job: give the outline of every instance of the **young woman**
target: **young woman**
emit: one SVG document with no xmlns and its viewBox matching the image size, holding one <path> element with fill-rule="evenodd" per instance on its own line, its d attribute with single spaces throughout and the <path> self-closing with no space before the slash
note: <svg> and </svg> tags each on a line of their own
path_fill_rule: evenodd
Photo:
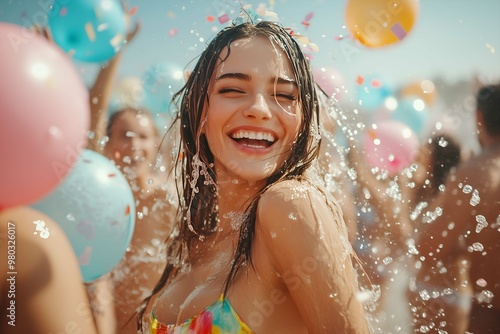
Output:
<svg viewBox="0 0 500 334">
<path fill-rule="evenodd" d="M 179 216 L 175 235 L 168 245 L 168 264 L 160 280 L 139 316 L 139 328 L 150 333 L 369 333 L 363 307 L 358 298 L 357 278 L 352 261 L 353 255 L 339 204 L 321 187 L 314 169 L 319 147 L 318 101 L 308 62 L 294 38 L 277 23 L 262 21 L 256 24 L 244 23 L 223 29 L 210 43 L 202 54 L 179 97 L 178 119 L 181 131 L 181 149 L 176 170 L 181 194 Z"/>
<path fill-rule="evenodd" d="M 136 205 L 136 224 L 130 245 L 121 262 L 115 267 L 111 273 L 116 319 L 117 325 L 115 330 L 119 333 L 135 333 L 136 321 L 132 320 L 136 313 L 136 309 L 140 304 L 151 292 L 161 275 L 166 262 L 165 251 L 165 242 L 172 229 L 176 210 L 175 189 L 171 181 L 167 177 L 167 171 L 163 172 L 155 166 L 159 158 L 158 154 L 161 138 L 155 124 L 152 116 L 148 111 L 131 108 L 125 108 L 114 113 L 109 119 L 106 132 L 108 140 L 102 152 L 117 165 L 126 177 L 133 192 Z"/>
</svg>

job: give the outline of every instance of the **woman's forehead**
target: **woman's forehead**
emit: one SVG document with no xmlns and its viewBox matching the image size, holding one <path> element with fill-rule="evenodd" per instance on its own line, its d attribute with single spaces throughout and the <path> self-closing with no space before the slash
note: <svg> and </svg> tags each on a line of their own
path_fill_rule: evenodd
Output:
<svg viewBox="0 0 500 334">
<path fill-rule="evenodd" d="M 239 72 L 266 72 L 261 74 L 275 73 L 278 72 L 280 76 L 286 77 L 293 80 L 293 72 L 291 63 L 281 46 L 266 36 L 259 35 L 244 38 L 233 41 L 229 47 L 225 47 L 221 52 L 219 60 L 219 68 L 218 73 Z"/>
</svg>

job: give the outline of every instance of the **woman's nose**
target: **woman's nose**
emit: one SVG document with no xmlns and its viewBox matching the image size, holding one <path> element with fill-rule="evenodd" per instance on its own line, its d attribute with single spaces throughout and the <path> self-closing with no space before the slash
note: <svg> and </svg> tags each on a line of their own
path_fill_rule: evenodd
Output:
<svg viewBox="0 0 500 334">
<path fill-rule="evenodd" d="M 271 111 L 264 95 L 265 94 L 256 94 L 250 106 L 246 109 L 244 113 L 246 117 L 258 119 L 268 119 L 272 117 Z"/>
</svg>

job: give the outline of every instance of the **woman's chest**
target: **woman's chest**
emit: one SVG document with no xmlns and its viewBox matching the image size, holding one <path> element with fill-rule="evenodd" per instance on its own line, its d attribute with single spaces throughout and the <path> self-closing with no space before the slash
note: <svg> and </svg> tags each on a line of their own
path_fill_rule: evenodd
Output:
<svg viewBox="0 0 500 334">
<path fill-rule="evenodd" d="M 192 264 L 185 269 L 178 273 L 172 281 L 157 297 L 153 308 L 155 315 L 160 322 L 167 324 L 176 324 L 192 317 L 198 314 L 219 299 L 224 290 L 225 281 L 229 273 L 233 253 L 230 248 L 216 252 L 206 252 L 202 258 L 195 259 Z"/>
</svg>

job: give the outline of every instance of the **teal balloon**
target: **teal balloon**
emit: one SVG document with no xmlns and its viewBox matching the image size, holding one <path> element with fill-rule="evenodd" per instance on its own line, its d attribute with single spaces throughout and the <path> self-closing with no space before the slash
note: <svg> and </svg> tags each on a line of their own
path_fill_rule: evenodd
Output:
<svg viewBox="0 0 500 334">
<path fill-rule="evenodd" d="M 48 24 L 54 41 L 58 45 L 66 52 L 72 55 L 74 59 L 85 62 L 99 63 L 110 59 L 119 51 L 126 41 L 126 26 L 124 12 L 121 2 L 118 0 L 55 0 L 49 13 Z"/>
<path fill-rule="evenodd" d="M 145 91 L 145 106 L 153 113 L 173 113 L 173 107 L 171 103 L 171 100 L 174 94 L 182 88 L 185 82 L 183 69 L 180 65 L 173 63 L 159 63 L 146 68 L 142 78 L 144 91 Z"/>
<path fill-rule="evenodd" d="M 356 97 L 362 109 L 368 111 L 373 111 L 383 106 L 384 102 L 388 97 L 393 96 L 393 90 L 390 84 L 386 81 L 376 76 L 368 76 L 370 77 L 363 78 L 362 82 L 356 85 Z"/>
<path fill-rule="evenodd" d="M 424 101 L 421 102 L 421 106 L 417 109 L 415 104 L 416 98 L 404 98 L 406 99 L 399 100 L 397 109 L 392 113 L 391 119 L 405 124 L 411 128 L 418 136 L 422 136 L 424 132 L 428 122 L 429 117 L 429 113 L 425 106 Z"/>
<path fill-rule="evenodd" d="M 125 177 L 109 159 L 100 154 L 90 150 L 84 150 L 73 168 L 58 187 L 46 197 L 31 206 L 52 218 L 62 228 L 70 242 L 79 261 L 81 271 L 84 282 L 92 282 L 112 270 L 122 258 L 131 240 L 135 224 L 135 207 L 133 193 Z"/>
</svg>

